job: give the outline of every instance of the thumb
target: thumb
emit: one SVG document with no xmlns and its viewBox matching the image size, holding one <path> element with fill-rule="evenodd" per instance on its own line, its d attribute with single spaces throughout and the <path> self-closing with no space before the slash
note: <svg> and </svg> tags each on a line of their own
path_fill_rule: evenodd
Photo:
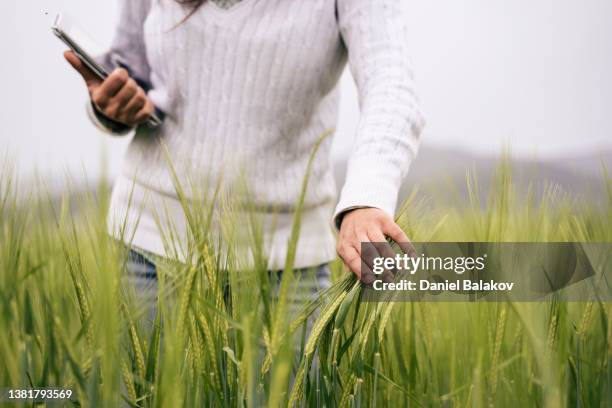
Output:
<svg viewBox="0 0 612 408">
<path fill-rule="evenodd" d="M 69 62 L 72 67 L 82 76 L 86 83 L 89 88 L 93 86 L 98 86 L 104 81 L 98 77 L 91 69 L 87 67 L 77 55 L 72 51 L 66 51 L 64 54 L 65 59 Z"/>
</svg>

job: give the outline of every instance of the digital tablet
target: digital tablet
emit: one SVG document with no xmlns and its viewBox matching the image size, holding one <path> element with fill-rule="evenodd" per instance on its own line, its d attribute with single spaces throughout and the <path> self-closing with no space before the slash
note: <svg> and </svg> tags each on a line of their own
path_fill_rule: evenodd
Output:
<svg viewBox="0 0 612 408">
<path fill-rule="evenodd" d="M 81 60 L 90 69 L 101 79 L 106 79 L 115 67 L 104 66 L 104 56 L 107 52 L 103 48 L 84 31 L 80 28 L 66 15 L 58 14 L 52 27 L 53 33 L 69 47 Z M 158 111 L 151 115 L 147 121 L 148 127 L 156 127 L 162 124 L 161 113 Z"/>
</svg>

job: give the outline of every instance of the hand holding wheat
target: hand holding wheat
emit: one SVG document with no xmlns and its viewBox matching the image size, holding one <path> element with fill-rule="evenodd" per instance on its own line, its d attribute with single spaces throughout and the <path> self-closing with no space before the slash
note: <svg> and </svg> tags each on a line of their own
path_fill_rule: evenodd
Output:
<svg viewBox="0 0 612 408">
<path fill-rule="evenodd" d="M 371 283 L 375 276 L 372 272 L 370 262 L 374 257 L 393 257 L 394 254 L 390 246 L 367 246 L 383 253 L 371 254 L 362 253 L 362 243 L 383 243 L 387 241 L 387 237 L 398 243 L 404 252 L 409 254 L 413 251 L 408 238 L 402 229 L 394 222 L 393 218 L 383 211 L 376 208 L 359 208 L 348 212 L 344 215 L 341 225 L 337 247 L 337 251 L 347 267 L 361 280 L 367 284 Z"/>
</svg>

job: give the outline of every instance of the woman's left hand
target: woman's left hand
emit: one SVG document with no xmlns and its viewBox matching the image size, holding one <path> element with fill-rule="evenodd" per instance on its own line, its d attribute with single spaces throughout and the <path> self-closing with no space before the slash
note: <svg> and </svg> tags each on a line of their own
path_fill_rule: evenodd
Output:
<svg viewBox="0 0 612 408">
<path fill-rule="evenodd" d="M 344 215 L 341 225 L 337 247 L 337 251 L 347 267 L 360 279 L 366 283 L 371 283 L 374 277 L 370 265 L 373 257 L 377 256 L 386 257 L 394 257 L 395 255 L 390 246 L 386 244 L 386 237 L 390 238 L 400 245 L 404 251 L 411 248 L 410 242 L 407 236 L 388 214 L 378 208 L 359 208 L 348 212 Z M 374 245 L 368 248 L 376 249 L 376 254 L 362 254 L 362 243 L 384 243 L 384 245 Z"/>
</svg>

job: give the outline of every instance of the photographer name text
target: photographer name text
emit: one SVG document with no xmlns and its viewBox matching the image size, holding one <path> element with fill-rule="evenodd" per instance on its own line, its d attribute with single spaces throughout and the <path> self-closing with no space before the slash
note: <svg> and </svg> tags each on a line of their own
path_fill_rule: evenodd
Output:
<svg viewBox="0 0 612 408">
<path fill-rule="evenodd" d="M 477 280 L 445 281 L 441 282 L 424 279 L 418 281 L 401 280 L 397 282 L 384 282 L 380 279 L 374 281 L 372 285 L 373 289 L 377 291 L 462 291 L 473 292 L 496 291 L 511 291 L 516 283 L 513 282 L 498 282 L 491 280 Z"/>
</svg>

